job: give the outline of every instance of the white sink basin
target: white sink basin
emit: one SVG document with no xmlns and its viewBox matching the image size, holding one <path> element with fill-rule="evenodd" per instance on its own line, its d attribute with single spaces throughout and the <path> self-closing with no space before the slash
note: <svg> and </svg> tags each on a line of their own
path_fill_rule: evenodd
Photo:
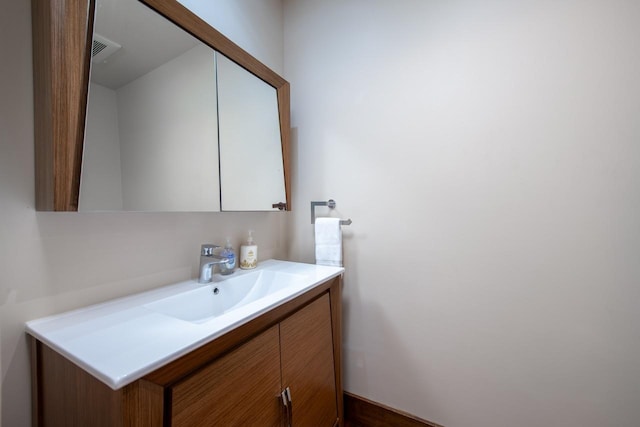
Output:
<svg viewBox="0 0 640 427">
<path fill-rule="evenodd" d="M 287 288 L 298 283 L 304 276 L 266 270 L 252 272 L 240 276 L 230 277 L 216 283 L 207 284 L 197 289 L 191 290 L 144 305 L 144 307 L 156 312 L 179 319 L 195 323 L 202 323 L 233 310 Z"/>
<path fill-rule="evenodd" d="M 241 270 L 229 276 L 214 275 L 215 283 L 203 284 L 190 280 L 44 318 L 29 321 L 26 326 L 29 333 L 96 377 L 115 391 L 224 334 L 279 305 L 342 273 L 342 268 L 273 260 L 260 262 L 256 270 Z"/>
</svg>

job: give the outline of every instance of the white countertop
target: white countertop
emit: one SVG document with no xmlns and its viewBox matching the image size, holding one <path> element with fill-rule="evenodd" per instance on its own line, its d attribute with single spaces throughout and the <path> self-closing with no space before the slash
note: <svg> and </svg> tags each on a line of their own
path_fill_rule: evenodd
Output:
<svg viewBox="0 0 640 427">
<path fill-rule="evenodd" d="M 304 276 L 304 279 L 279 291 L 201 323 L 196 323 L 183 320 L 151 310 L 143 305 L 210 284 L 200 284 L 195 281 L 187 281 L 72 311 L 27 322 L 26 331 L 90 373 L 116 391 L 120 388 L 209 342 L 240 325 L 336 276 L 343 274 L 344 268 L 271 260 L 260 262 L 256 270 L 238 270 L 231 276 L 214 275 L 214 282 L 220 283 L 233 278 L 259 270 L 267 270 Z"/>
</svg>

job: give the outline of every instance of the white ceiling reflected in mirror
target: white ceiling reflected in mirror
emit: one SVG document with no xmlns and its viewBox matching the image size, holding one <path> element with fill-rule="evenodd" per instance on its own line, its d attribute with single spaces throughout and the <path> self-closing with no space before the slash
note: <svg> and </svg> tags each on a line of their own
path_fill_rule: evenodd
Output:
<svg viewBox="0 0 640 427">
<path fill-rule="evenodd" d="M 217 55 L 220 175 L 221 195 L 221 210 L 226 211 L 245 211 L 278 210 L 274 205 L 286 202 L 280 123 L 276 89 L 220 54 Z"/>
</svg>

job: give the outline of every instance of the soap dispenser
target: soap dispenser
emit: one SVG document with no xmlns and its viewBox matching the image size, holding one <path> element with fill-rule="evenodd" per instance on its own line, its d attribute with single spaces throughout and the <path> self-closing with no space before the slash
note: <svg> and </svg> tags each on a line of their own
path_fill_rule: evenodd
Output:
<svg viewBox="0 0 640 427">
<path fill-rule="evenodd" d="M 236 262 L 235 253 L 230 241 L 230 237 L 227 237 L 225 246 L 221 252 L 220 255 L 225 257 L 230 261 L 220 264 L 220 274 L 225 275 L 229 275 L 233 273 L 236 266 Z"/>
<path fill-rule="evenodd" d="M 253 230 L 248 230 L 248 238 L 245 244 L 241 245 L 240 256 L 240 269 L 251 269 L 256 268 L 258 259 L 257 254 L 258 250 L 257 246 L 254 242 L 252 235 Z"/>
</svg>

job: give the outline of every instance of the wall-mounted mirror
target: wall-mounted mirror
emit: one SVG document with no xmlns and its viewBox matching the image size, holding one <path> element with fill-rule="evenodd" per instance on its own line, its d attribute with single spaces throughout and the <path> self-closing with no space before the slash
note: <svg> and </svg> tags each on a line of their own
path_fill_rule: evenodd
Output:
<svg viewBox="0 0 640 427">
<path fill-rule="evenodd" d="M 215 51 L 136 0 L 97 0 L 96 7 L 88 103 L 78 211 L 124 210 L 129 211 L 220 211 Z"/>
<path fill-rule="evenodd" d="M 37 210 L 78 210 L 178 211 L 275 210 L 274 203 L 289 208 L 288 158 L 289 104 L 288 83 L 194 15 L 175 0 L 34 0 L 34 71 L 36 87 L 36 115 L 46 125 L 36 129 Z M 63 44 L 70 57 L 63 67 L 42 53 L 42 45 L 50 45 L 51 38 Z M 47 81 L 49 73 L 72 87 L 71 96 L 60 87 Z M 47 105 L 47 95 L 68 104 L 55 111 Z M 88 87 L 87 124 L 81 115 Z M 66 135 L 56 134 L 56 127 L 65 127 Z M 89 60 L 93 59 L 89 83 Z"/>
<path fill-rule="evenodd" d="M 278 114 L 276 90 L 222 55 L 217 55 L 218 105 L 221 200 L 221 209 L 227 211 L 237 211 L 274 209 L 273 204 L 284 203 L 286 199 L 284 180 L 283 160 L 280 137 L 281 132 Z M 244 188 L 247 184 L 250 188 Z"/>
</svg>

